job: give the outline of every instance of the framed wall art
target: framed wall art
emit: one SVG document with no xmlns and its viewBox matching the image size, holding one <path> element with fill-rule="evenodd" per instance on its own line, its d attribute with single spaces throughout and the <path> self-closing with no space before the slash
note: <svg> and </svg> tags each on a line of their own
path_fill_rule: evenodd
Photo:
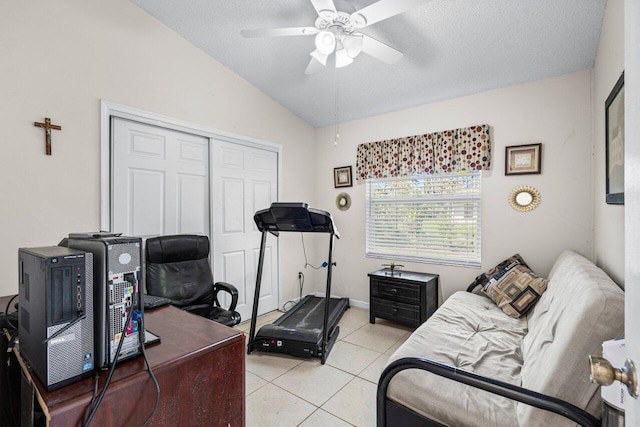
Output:
<svg viewBox="0 0 640 427">
<path fill-rule="evenodd" d="M 538 143 L 536 144 L 532 144 L 513 146 L 507 146 L 505 149 L 505 175 L 539 174 L 541 173 L 541 160 L 542 154 L 541 150 L 542 144 Z"/>
<path fill-rule="evenodd" d="M 334 188 L 347 187 L 352 187 L 352 166 L 345 166 L 341 167 L 334 168 Z"/>
<path fill-rule="evenodd" d="M 623 72 L 605 102 L 606 162 L 606 204 L 624 204 L 624 72 Z"/>
</svg>

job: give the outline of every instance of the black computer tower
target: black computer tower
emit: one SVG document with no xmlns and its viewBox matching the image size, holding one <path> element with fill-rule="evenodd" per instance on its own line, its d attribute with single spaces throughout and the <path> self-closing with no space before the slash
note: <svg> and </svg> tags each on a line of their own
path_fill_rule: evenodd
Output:
<svg viewBox="0 0 640 427">
<path fill-rule="evenodd" d="M 95 367 L 94 348 L 93 289 L 93 254 L 82 251 L 56 246 L 51 247 L 29 248 L 19 248 L 19 346 L 21 355 L 28 363 L 47 390 L 53 390 L 91 375 Z"/>
<path fill-rule="evenodd" d="M 142 315 L 143 306 L 141 298 L 142 284 L 141 265 L 142 255 L 140 238 L 122 236 L 104 233 L 81 233 L 71 234 L 62 244 L 72 248 L 92 253 L 94 264 L 94 307 L 96 368 L 106 368 L 115 360 L 120 361 L 141 354 L 139 334 L 139 319 Z M 120 339 L 123 332 L 125 337 L 120 353 L 116 360 L 116 354 Z M 132 311 L 130 323 L 125 321 Z"/>
</svg>

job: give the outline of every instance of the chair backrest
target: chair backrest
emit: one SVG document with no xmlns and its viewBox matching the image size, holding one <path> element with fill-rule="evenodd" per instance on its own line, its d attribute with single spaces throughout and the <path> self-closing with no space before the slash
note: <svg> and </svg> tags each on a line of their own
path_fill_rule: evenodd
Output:
<svg viewBox="0 0 640 427">
<path fill-rule="evenodd" d="M 212 274 L 209 262 L 209 240 L 208 236 L 188 235 L 171 235 L 149 238 L 146 242 L 146 286 L 148 294 L 168 297 L 177 307 L 186 307 L 201 304 L 212 304 L 214 299 Z"/>
</svg>

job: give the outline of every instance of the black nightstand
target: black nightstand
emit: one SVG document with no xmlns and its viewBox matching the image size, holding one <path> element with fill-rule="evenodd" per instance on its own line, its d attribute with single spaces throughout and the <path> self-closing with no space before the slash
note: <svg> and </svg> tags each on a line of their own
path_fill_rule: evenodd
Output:
<svg viewBox="0 0 640 427">
<path fill-rule="evenodd" d="M 370 281 L 370 323 L 375 323 L 375 318 L 377 317 L 416 327 L 423 323 L 434 313 L 438 306 L 438 284 L 439 276 L 432 274 L 396 270 L 392 273 L 390 269 L 382 269 L 368 274 Z"/>
</svg>

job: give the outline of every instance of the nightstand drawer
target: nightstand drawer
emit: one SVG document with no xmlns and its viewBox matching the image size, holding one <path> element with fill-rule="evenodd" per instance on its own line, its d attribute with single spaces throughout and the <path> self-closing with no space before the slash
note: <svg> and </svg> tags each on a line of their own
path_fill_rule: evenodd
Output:
<svg viewBox="0 0 640 427">
<path fill-rule="evenodd" d="M 408 283 L 402 283 L 395 280 L 382 278 L 375 278 L 372 282 L 372 296 L 388 298 L 401 302 L 412 304 L 420 304 L 420 285 L 416 285 Z"/>
<path fill-rule="evenodd" d="M 405 304 L 398 302 L 372 297 L 372 310 L 375 312 L 377 317 L 383 318 L 415 326 L 420 325 L 420 309 L 418 306 Z"/>
</svg>

